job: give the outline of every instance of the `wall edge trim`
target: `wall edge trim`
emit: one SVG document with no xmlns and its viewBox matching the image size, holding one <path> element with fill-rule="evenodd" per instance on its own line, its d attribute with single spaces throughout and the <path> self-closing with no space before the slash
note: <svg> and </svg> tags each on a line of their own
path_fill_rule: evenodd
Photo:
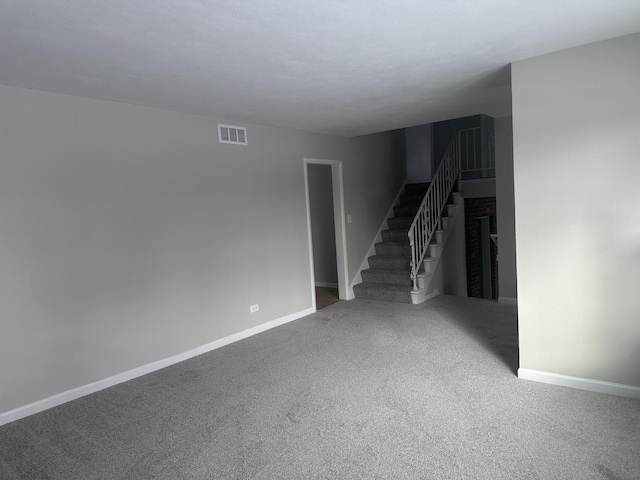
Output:
<svg viewBox="0 0 640 480">
<path fill-rule="evenodd" d="M 4 425 L 82 397 L 136 378 L 214 350 L 265 331 L 299 319 L 314 313 L 316 309 L 312 307 L 276 319 L 216 340 L 190 350 L 137 367 L 91 383 L 62 392 L 35 402 L 0 413 L 0 426 Z"/>
<path fill-rule="evenodd" d="M 587 378 L 571 376 L 522 368 L 518 368 L 518 377 L 522 379 L 588 391 L 636 399 L 640 400 L 640 387 L 610 382 Z"/>
</svg>

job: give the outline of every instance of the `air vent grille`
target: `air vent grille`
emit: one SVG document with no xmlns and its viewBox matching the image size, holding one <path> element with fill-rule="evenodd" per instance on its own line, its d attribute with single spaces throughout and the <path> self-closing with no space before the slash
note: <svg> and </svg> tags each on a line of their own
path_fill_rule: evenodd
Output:
<svg viewBox="0 0 640 480">
<path fill-rule="evenodd" d="M 219 138 L 220 143 L 239 144 L 243 145 L 247 145 L 247 141 L 246 128 L 232 125 L 218 124 Z"/>
</svg>

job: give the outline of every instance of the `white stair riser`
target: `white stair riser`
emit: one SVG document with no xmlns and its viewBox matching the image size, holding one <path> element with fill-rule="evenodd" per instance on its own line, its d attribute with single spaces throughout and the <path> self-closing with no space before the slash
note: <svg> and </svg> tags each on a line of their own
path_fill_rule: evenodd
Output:
<svg viewBox="0 0 640 480">
<path fill-rule="evenodd" d="M 429 273 L 422 273 L 418 275 L 418 288 L 421 289 L 425 289 L 428 282 L 429 282 L 431 274 Z"/>
<path fill-rule="evenodd" d="M 433 272 L 433 268 L 435 267 L 436 258 L 428 257 L 423 261 L 424 271 L 424 272 L 429 274 Z"/>
</svg>

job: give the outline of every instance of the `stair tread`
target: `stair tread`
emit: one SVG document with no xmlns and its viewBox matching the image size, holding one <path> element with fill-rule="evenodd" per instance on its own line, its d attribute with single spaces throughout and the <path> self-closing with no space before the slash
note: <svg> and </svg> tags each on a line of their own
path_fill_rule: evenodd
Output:
<svg viewBox="0 0 640 480">
<path fill-rule="evenodd" d="M 404 191 L 405 195 L 409 195 L 422 194 L 426 193 L 429 187 L 429 183 L 418 183 L 414 184 L 406 184 L 405 187 Z"/>
<path fill-rule="evenodd" d="M 403 259 L 403 261 L 406 257 L 406 255 L 396 254 L 380 253 L 376 253 L 376 254 L 369 256 L 369 258 L 376 257 L 380 259 Z"/>
<path fill-rule="evenodd" d="M 419 207 L 424 199 L 426 192 L 409 194 L 399 197 L 399 206 L 404 207 Z"/>
<path fill-rule="evenodd" d="M 371 268 L 396 269 L 408 269 L 410 264 L 410 259 L 407 257 L 385 256 L 387 257 L 379 256 L 373 256 L 368 259 Z"/>
<path fill-rule="evenodd" d="M 401 269 L 397 268 L 371 268 L 362 271 L 362 282 L 365 286 L 375 284 L 411 285 L 410 272 L 410 268 L 405 268 Z"/>
<path fill-rule="evenodd" d="M 396 255 L 403 256 L 410 256 L 410 246 L 408 241 L 385 241 L 374 244 L 376 254 L 383 254 L 391 252 Z"/>
<path fill-rule="evenodd" d="M 355 286 L 364 285 L 369 288 L 377 290 L 380 289 L 386 289 L 396 291 L 411 291 L 413 287 L 408 285 L 403 285 L 384 283 L 368 283 L 366 284 L 362 283 Z"/>
<path fill-rule="evenodd" d="M 375 273 L 400 273 L 405 274 L 409 272 L 410 270 L 408 269 L 390 268 L 372 267 L 362 271 L 369 271 Z"/>
<path fill-rule="evenodd" d="M 369 292 L 392 293 L 406 293 L 410 294 L 413 289 L 413 285 L 403 285 L 383 283 L 362 283 L 354 286 L 354 292 L 358 289 L 363 289 Z"/>
<path fill-rule="evenodd" d="M 405 255 L 396 255 L 380 254 L 376 254 L 378 255 L 373 255 L 368 257 L 369 260 L 374 259 L 375 262 L 382 262 L 386 261 L 395 262 L 404 262 L 409 258 Z M 384 268 L 386 267 L 381 267 Z"/>
<path fill-rule="evenodd" d="M 354 286 L 354 292 L 357 298 L 379 301 L 384 301 L 402 303 L 412 303 L 411 297 L 412 287 L 408 285 L 378 284 L 359 284 Z"/>
</svg>

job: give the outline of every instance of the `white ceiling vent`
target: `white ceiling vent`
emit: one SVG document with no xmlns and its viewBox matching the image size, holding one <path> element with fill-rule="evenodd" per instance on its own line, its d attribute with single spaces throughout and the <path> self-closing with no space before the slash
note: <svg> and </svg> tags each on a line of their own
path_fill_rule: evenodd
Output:
<svg viewBox="0 0 640 480">
<path fill-rule="evenodd" d="M 218 124 L 219 139 L 220 143 L 239 144 L 243 145 L 247 145 L 247 141 L 246 128 L 242 127 L 222 124 Z"/>
</svg>

